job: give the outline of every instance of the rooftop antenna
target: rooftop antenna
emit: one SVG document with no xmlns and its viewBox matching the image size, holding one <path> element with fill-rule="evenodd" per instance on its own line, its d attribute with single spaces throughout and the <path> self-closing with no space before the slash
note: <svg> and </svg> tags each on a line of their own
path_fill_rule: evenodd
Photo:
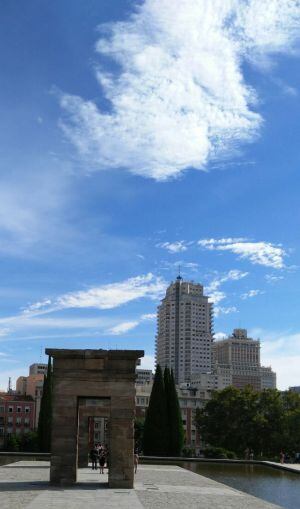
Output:
<svg viewBox="0 0 300 509">
<path fill-rule="evenodd" d="M 179 263 L 178 268 L 178 274 L 177 279 L 178 281 L 182 280 L 181 273 L 181 266 Z"/>
<path fill-rule="evenodd" d="M 12 392 L 12 386 L 11 377 L 9 377 L 8 382 L 8 391 L 7 391 L 10 395 Z"/>
</svg>

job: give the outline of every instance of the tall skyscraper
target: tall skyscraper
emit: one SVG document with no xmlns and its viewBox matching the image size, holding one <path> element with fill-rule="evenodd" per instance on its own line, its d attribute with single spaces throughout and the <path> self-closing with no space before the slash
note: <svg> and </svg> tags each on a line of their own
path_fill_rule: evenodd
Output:
<svg viewBox="0 0 300 509">
<path fill-rule="evenodd" d="M 175 281 L 167 288 L 166 295 L 158 308 L 158 320 L 156 342 L 156 361 L 162 368 L 166 366 L 173 370 L 176 383 L 188 382 L 194 374 L 207 372 L 211 370 L 211 351 L 213 327 L 213 309 L 212 304 L 208 302 L 208 297 L 203 295 L 203 286 L 192 282 L 184 281 L 179 275 Z"/>
</svg>

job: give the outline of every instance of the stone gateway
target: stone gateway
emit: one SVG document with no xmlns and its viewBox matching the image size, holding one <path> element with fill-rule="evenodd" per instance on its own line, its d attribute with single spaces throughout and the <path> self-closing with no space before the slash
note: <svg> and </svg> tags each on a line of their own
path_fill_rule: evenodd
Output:
<svg viewBox="0 0 300 509">
<path fill-rule="evenodd" d="M 46 349 L 46 353 L 53 358 L 53 410 L 52 433 L 52 450 L 50 476 L 50 483 L 57 485 L 76 484 L 77 478 L 78 456 L 82 464 L 88 453 L 87 436 L 87 423 L 89 417 L 100 415 L 109 419 L 109 471 L 108 480 L 110 488 L 134 488 L 134 428 L 135 406 L 135 369 L 139 359 L 145 355 L 143 350 L 90 350 Z"/>
</svg>

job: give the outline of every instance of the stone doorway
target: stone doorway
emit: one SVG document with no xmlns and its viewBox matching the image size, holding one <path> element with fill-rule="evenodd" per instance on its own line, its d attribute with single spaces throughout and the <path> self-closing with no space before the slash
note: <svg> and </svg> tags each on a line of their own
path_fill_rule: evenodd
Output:
<svg viewBox="0 0 300 509">
<path fill-rule="evenodd" d="M 73 484 L 77 482 L 77 467 L 86 464 L 88 451 L 85 445 L 88 432 L 89 417 L 104 417 L 109 419 L 109 466 L 108 483 L 110 488 L 134 488 L 134 464 L 133 460 L 134 446 L 135 386 L 135 368 L 140 358 L 144 356 L 144 351 L 128 350 L 80 350 L 46 349 L 46 353 L 53 358 L 53 411 L 52 434 L 52 450 L 50 474 L 50 483 L 58 485 Z"/>
</svg>

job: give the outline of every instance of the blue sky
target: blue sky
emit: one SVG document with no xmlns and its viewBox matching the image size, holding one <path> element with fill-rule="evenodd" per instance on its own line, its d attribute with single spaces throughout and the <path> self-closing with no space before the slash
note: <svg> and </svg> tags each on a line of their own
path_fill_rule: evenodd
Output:
<svg viewBox="0 0 300 509">
<path fill-rule="evenodd" d="M 262 361 L 277 371 L 279 388 L 300 384 L 299 246 L 299 137 L 300 91 L 299 54 L 300 4 L 286 0 L 246 1 L 226 0 L 149 0 L 142 2 L 120 0 L 28 1 L 23 4 L 13 0 L 2 5 L 0 59 L 1 73 L 0 92 L 0 387 L 6 389 L 8 378 L 26 374 L 29 364 L 44 359 L 44 347 L 85 348 L 145 348 L 144 366 L 153 366 L 156 308 L 169 282 L 177 276 L 179 263 L 183 277 L 202 283 L 215 304 L 215 331 L 218 339 L 240 325 L 262 341 Z"/>
</svg>

